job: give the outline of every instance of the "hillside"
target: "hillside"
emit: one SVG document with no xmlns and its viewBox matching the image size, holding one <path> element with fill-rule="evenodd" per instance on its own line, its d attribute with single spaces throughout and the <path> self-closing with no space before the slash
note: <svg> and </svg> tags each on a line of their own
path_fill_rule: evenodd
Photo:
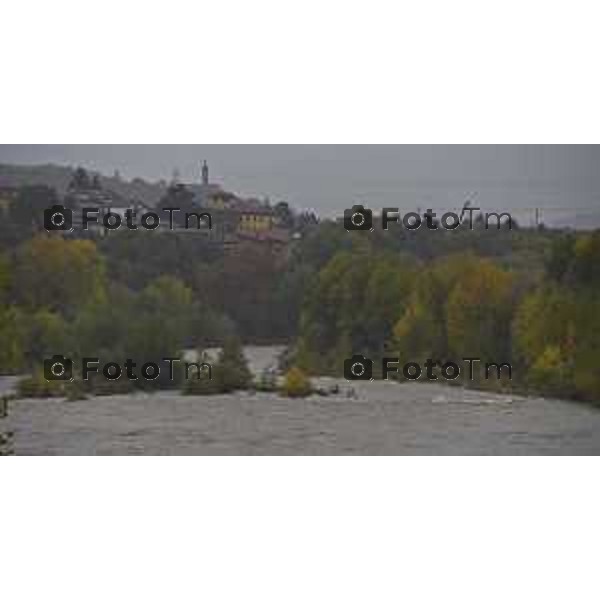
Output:
<svg viewBox="0 0 600 600">
<path fill-rule="evenodd" d="M 49 164 L 28 166 L 4 164 L 0 164 L 0 186 L 45 185 L 55 188 L 60 195 L 65 192 L 73 174 L 75 168 Z M 137 178 L 129 181 L 117 176 L 109 177 L 97 172 L 103 188 L 111 190 L 124 197 L 141 200 L 150 205 L 156 204 L 166 191 L 166 182 L 153 183 Z M 90 174 L 97 174 L 91 170 Z"/>
</svg>

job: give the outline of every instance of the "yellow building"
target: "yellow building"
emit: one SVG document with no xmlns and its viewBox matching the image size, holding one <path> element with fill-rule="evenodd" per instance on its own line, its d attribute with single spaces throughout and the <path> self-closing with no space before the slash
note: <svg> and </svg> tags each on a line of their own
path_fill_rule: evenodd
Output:
<svg viewBox="0 0 600 600">
<path fill-rule="evenodd" d="M 276 213 L 267 201 L 261 201 L 255 198 L 245 199 L 241 198 L 235 194 L 227 191 L 217 184 L 211 183 L 209 176 L 209 168 L 205 160 L 202 166 L 202 177 L 200 185 L 191 185 L 190 189 L 193 193 L 195 203 L 210 213 L 216 213 L 215 222 L 222 224 L 226 234 L 241 236 L 245 238 L 252 237 L 256 240 L 263 239 L 265 235 L 279 228 L 279 224 Z"/>
<path fill-rule="evenodd" d="M 276 219 L 273 210 L 268 206 L 257 200 L 243 200 L 232 194 L 225 192 L 220 192 L 206 197 L 202 204 L 206 210 L 220 212 L 231 217 L 231 219 L 237 220 L 236 230 L 243 232 L 258 232 L 270 230 L 275 226 Z"/>
<path fill-rule="evenodd" d="M 256 201 L 242 202 L 238 209 L 240 215 L 239 219 L 238 230 L 241 232 L 262 232 L 271 230 L 275 225 L 275 216 L 271 208 Z"/>
</svg>

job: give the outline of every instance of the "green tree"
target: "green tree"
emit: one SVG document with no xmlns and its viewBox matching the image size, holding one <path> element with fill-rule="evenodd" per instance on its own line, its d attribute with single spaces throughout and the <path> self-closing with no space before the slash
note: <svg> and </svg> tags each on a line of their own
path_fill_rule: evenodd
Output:
<svg viewBox="0 0 600 600">
<path fill-rule="evenodd" d="M 576 284 L 588 287 L 600 288 L 600 230 L 593 233 L 584 235 L 578 239 L 575 244 L 575 256 L 573 266 L 573 277 Z"/>
<path fill-rule="evenodd" d="M 162 276 L 145 288 L 139 296 L 137 303 L 139 315 L 137 330 L 146 349 L 155 348 L 170 352 L 180 352 L 193 333 L 191 329 L 193 321 L 193 315 L 197 308 L 194 303 L 192 291 L 181 281 L 174 277 L 168 276 Z"/>
<path fill-rule="evenodd" d="M 542 393 L 557 395 L 569 395 L 573 393 L 573 358 L 567 354 L 563 348 L 555 345 L 547 345 L 531 366 L 527 375 L 527 382 Z"/>
<path fill-rule="evenodd" d="M 233 337 L 226 341 L 220 353 L 216 367 L 213 372 L 219 390 L 224 393 L 229 393 L 233 391 L 247 389 L 251 384 L 253 377 L 244 354 L 241 342 L 239 338 Z"/>
<path fill-rule="evenodd" d="M 0 254 L 0 306 L 7 303 L 12 283 L 12 278 L 11 265 L 7 256 L 3 254 Z"/>
<path fill-rule="evenodd" d="M 105 292 L 105 265 L 94 243 L 88 240 L 67 240 L 61 237 L 38 236 L 25 243 L 17 252 L 14 280 L 15 293 L 17 301 L 28 310 L 33 311 L 44 308 L 71 317 L 84 305 L 100 297 Z"/>
<path fill-rule="evenodd" d="M 518 308 L 513 325 L 513 333 L 516 354 L 526 371 L 526 379 L 533 388 L 547 394 L 579 397 L 586 400 L 600 401 L 600 369 L 596 361 L 600 351 L 600 298 L 597 291 L 583 288 L 574 290 L 555 284 L 550 284 L 533 291 L 524 298 Z"/>
<path fill-rule="evenodd" d="M 375 252 L 366 244 L 361 243 L 350 252 L 339 252 L 318 274 L 314 286 L 307 291 L 300 324 L 300 337 L 297 350 L 297 360 L 299 365 L 312 372 L 326 371 L 335 368 L 340 370 L 344 359 L 359 351 L 375 358 L 383 353 L 386 342 L 390 339 L 394 325 L 404 311 L 414 271 L 406 262 L 391 255 Z"/>
<path fill-rule="evenodd" d="M 548 348 L 557 348 L 560 354 L 573 350 L 575 331 L 575 305 L 576 299 L 573 293 L 555 284 L 547 284 L 532 291 L 523 297 L 515 312 L 512 328 L 514 355 L 526 368 L 531 368 Z"/>
<path fill-rule="evenodd" d="M 570 342 L 570 353 L 574 358 L 574 379 L 576 395 L 584 399 L 600 404 L 600 367 L 598 361 L 600 354 L 600 295 L 595 289 L 584 292 L 579 290 L 575 306 L 575 333 Z"/>
<path fill-rule="evenodd" d="M 203 272 L 203 278 L 198 278 L 194 290 L 210 306 L 217 308 L 235 322 L 240 336 L 244 339 L 272 341 L 280 318 L 277 290 L 282 276 L 282 270 L 275 255 L 266 247 L 257 247 L 249 246 L 242 252 L 225 256 Z"/>
<path fill-rule="evenodd" d="M 513 308 L 513 293 L 514 279 L 512 275 L 494 265 L 491 261 L 480 260 L 463 272 L 450 293 L 447 305 L 447 329 L 450 353 L 456 358 L 469 356 L 492 361 L 509 360 L 511 351 L 510 330 Z"/>
<path fill-rule="evenodd" d="M 9 219 L 22 230 L 35 230 L 42 229 L 44 225 L 44 211 L 48 208 L 58 203 L 58 197 L 54 189 L 43 185 L 37 185 L 33 186 L 25 186 L 20 189 L 17 197 L 11 204 L 9 208 Z"/>
<path fill-rule="evenodd" d="M 447 315 L 448 299 L 464 271 L 475 268 L 478 259 L 470 255 L 458 254 L 436 261 L 427 267 L 423 268 L 415 280 L 407 307 L 394 327 L 394 347 L 401 356 L 419 361 L 428 358 L 439 360 L 451 357 L 450 343 L 448 338 Z"/>
<path fill-rule="evenodd" d="M 0 374 L 6 375 L 20 372 L 24 366 L 24 351 L 25 337 L 23 328 L 22 311 L 15 307 L 0 306 Z"/>
<path fill-rule="evenodd" d="M 573 264 L 575 257 L 575 248 L 576 236 L 570 233 L 562 236 L 552 244 L 548 257 L 545 262 L 545 269 L 550 279 L 559 282 L 564 280 Z"/>
<path fill-rule="evenodd" d="M 22 328 L 24 332 L 25 359 L 28 366 L 41 369 L 44 360 L 57 354 L 68 355 L 72 354 L 72 345 L 70 341 L 70 333 L 64 319 L 58 314 L 45 309 L 41 309 L 35 313 L 21 318 Z"/>
</svg>

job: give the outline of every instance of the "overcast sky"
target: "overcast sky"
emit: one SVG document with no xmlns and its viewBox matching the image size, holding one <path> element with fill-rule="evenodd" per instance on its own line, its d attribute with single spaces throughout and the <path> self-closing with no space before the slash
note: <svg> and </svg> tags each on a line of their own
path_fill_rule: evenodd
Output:
<svg viewBox="0 0 600 600">
<path fill-rule="evenodd" d="M 117 170 L 127 178 L 138 176 L 152 180 L 169 179 L 175 167 L 179 170 L 184 181 L 199 180 L 201 160 L 207 159 L 211 170 L 211 179 L 229 190 L 245 195 L 268 196 L 274 200 L 285 199 L 297 207 L 312 208 L 324 215 L 334 214 L 359 201 L 372 207 L 397 206 L 405 210 L 417 207 L 454 208 L 473 195 L 479 199 L 475 202 L 487 209 L 508 209 L 519 212 L 526 208 L 540 207 L 553 214 L 552 208 L 570 209 L 581 217 L 588 211 L 600 214 L 600 150 L 596 146 L 434 146 L 212 145 L 5 145 L 0 147 L 0 162 L 25 164 L 52 163 L 84 166 L 109 174 Z"/>
</svg>

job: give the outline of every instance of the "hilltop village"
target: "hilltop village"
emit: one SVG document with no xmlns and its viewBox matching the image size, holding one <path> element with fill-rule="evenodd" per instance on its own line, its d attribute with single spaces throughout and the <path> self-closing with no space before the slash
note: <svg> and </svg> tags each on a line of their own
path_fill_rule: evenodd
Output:
<svg viewBox="0 0 600 600">
<path fill-rule="evenodd" d="M 90 225 L 89 231 L 83 231 L 80 222 L 83 208 L 99 208 L 100 214 L 115 213 L 123 216 L 129 209 L 138 214 L 153 211 L 165 216 L 160 209 L 177 207 L 181 209 L 180 215 L 174 214 L 174 229 L 162 228 L 156 230 L 164 234 L 192 235 L 200 233 L 196 228 L 188 229 L 178 219 L 183 219 L 185 213 L 207 213 L 211 214 L 212 228 L 201 231 L 206 240 L 226 250 L 243 250 L 249 246 L 258 246 L 279 255 L 286 255 L 292 242 L 301 240 L 307 228 L 319 224 L 316 215 L 310 212 L 298 213 L 292 210 L 287 202 L 282 201 L 272 204 L 267 200 L 243 197 L 225 189 L 218 183 L 211 181 L 208 164 L 205 160 L 200 166 L 198 181 L 187 183 L 180 182 L 177 177 L 163 187 L 158 203 L 149 200 L 140 193 L 133 194 L 113 189 L 119 187 L 110 184 L 116 181 L 93 174 L 81 167 L 74 170 L 64 190 L 57 193 L 45 186 L 31 186 L 31 194 L 36 189 L 39 195 L 45 192 L 49 199 L 44 204 L 59 203 L 72 210 L 75 230 L 71 235 L 82 237 L 98 237 L 108 235 L 104 227 Z M 22 190 L 21 186 L 0 185 L 0 213 L 8 212 L 11 205 L 15 206 L 17 198 Z M 40 221 L 34 216 L 33 229 L 42 229 Z"/>
<path fill-rule="evenodd" d="M 209 241 L 230 248 L 251 245 L 267 247 L 275 253 L 283 253 L 292 241 L 301 239 L 303 230 L 310 224 L 317 224 L 317 217 L 312 214 L 296 215 L 285 201 L 271 205 L 270 201 L 242 197 L 226 190 L 220 185 L 210 181 L 208 163 L 204 161 L 201 168 L 201 177 L 199 183 L 183 183 L 174 179 L 157 205 L 153 207 L 139 199 L 128 199 L 103 187 L 97 176 L 90 177 L 86 171 L 80 168 L 76 170 L 65 197 L 65 205 L 81 215 L 82 208 L 93 207 L 122 214 L 131 209 L 137 213 L 176 207 L 182 211 L 174 214 L 175 229 L 161 228 L 160 232 L 181 235 L 198 235 L 197 228 L 185 228 L 183 221 L 185 213 L 202 212 L 211 214 L 212 228 L 203 232 Z"/>
</svg>

